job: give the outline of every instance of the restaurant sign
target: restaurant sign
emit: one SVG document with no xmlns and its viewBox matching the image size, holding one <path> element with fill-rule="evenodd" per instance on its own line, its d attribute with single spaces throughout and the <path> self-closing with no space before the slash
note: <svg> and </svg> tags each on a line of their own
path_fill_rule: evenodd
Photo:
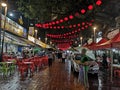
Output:
<svg viewBox="0 0 120 90">
<path fill-rule="evenodd" d="M 23 27 L 14 21 L 7 17 L 6 17 L 5 30 L 6 30 L 12 33 L 22 37 L 27 37 L 27 30 Z M 5 16 L 1 14 L 1 28 L 4 29 Z"/>
<path fill-rule="evenodd" d="M 46 44 L 39 40 L 29 35 L 28 36 L 28 40 L 33 42 L 34 43 L 35 43 L 43 48 L 46 48 Z"/>
</svg>

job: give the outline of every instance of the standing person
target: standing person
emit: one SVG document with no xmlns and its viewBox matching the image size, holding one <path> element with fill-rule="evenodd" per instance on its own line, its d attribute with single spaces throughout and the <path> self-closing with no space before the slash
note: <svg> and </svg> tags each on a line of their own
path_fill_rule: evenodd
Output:
<svg viewBox="0 0 120 90">
<path fill-rule="evenodd" d="M 53 50 L 52 54 L 53 58 L 53 61 L 55 61 L 55 52 Z"/>
<path fill-rule="evenodd" d="M 58 53 L 58 58 L 59 62 L 61 62 L 62 56 L 62 54 L 60 50 Z"/>
<path fill-rule="evenodd" d="M 86 49 L 82 49 L 81 55 L 82 54 L 82 57 L 80 62 L 80 71 L 79 71 L 79 78 L 78 79 L 81 79 L 82 82 L 81 83 L 83 83 L 85 85 L 85 87 L 89 87 L 89 82 L 88 82 L 88 69 L 89 69 L 89 67 L 87 61 L 89 61 L 89 58 L 86 56 L 86 51 L 88 51 Z M 84 80 L 83 80 L 84 79 Z M 84 81 L 84 82 L 83 82 Z"/>
<path fill-rule="evenodd" d="M 63 51 L 62 56 L 62 63 L 65 63 L 65 59 L 66 55 Z"/>
<path fill-rule="evenodd" d="M 52 66 L 53 56 L 52 52 L 49 52 L 48 55 L 48 63 L 49 67 Z"/>
<path fill-rule="evenodd" d="M 102 57 L 103 59 L 102 64 L 104 69 L 107 69 L 108 67 L 107 57 L 105 53 L 104 53 Z"/>
</svg>

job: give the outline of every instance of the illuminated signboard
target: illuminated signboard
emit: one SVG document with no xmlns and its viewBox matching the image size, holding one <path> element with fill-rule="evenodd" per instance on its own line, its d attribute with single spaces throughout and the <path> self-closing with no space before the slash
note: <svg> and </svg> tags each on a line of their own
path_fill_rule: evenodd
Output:
<svg viewBox="0 0 120 90">
<path fill-rule="evenodd" d="M 41 41 L 37 39 L 36 42 L 36 44 L 40 45 L 41 47 L 46 48 L 46 44 Z"/>
<path fill-rule="evenodd" d="M 46 48 L 46 44 L 39 40 L 29 35 L 28 36 L 28 40 L 33 42 L 34 43 L 35 43 L 40 46 L 44 48 Z"/>
<path fill-rule="evenodd" d="M 31 36 L 34 36 L 34 30 L 35 32 L 34 27 L 29 27 L 29 33 L 27 33 Z"/>
<path fill-rule="evenodd" d="M 27 30 L 23 27 L 17 23 L 7 17 L 6 17 L 5 30 L 6 30 L 12 33 L 22 37 L 27 37 Z M 1 15 L 1 27 L 3 30 L 4 26 L 5 16 L 3 15 Z"/>
<path fill-rule="evenodd" d="M 33 42 L 34 44 L 35 42 L 35 38 L 29 35 L 28 36 L 28 40 Z"/>
</svg>

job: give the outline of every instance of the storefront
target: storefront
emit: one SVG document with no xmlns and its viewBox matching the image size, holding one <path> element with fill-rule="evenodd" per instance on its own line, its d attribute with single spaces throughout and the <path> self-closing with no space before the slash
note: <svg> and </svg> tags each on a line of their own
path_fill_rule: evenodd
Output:
<svg viewBox="0 0 120 90">
<path fill-rule="evenodd" d="M 1 15 L 1 31 L 2 29 L 1 34 L 1 40 L 2 42 L 3 34 L 3 28 L 5 31 L 4 40 L 3 48 L 3 52 L 5 52 L 9 53 L 14 52 L 14 53 L 22 51 L 22 48 L 25 47 L 30 47 L 36 45 L 30 41 L 27 40 L 27 29 L 26 29 L 17 23 L 7 17 L 6 16 L 5 30 L 4 28 L 4 23 L 5 19 L 4 15 Z"/>
</svg>

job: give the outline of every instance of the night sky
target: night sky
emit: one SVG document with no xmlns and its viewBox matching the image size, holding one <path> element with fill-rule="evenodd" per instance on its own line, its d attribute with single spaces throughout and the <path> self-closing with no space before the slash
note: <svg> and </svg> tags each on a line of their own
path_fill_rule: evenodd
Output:
<svg viewBox="0 0 120 90">
<path fill-rule="evenodd" d="M 8 0 L 8 9 L 12 10 L 16 10 L 17 8 L 16 2 L 19 0 Z"/>
<path fill-rule="evenodd" d="M 29 23 L 28 24 L 28 19 L 26 19 L 22 13 L 23 12 L 19 12 L 17 9 L 17 4 L 15 3 L 19 0 L 8 0 L 8 14 L 7 16 L 16 22 L 18 22 L 18 20 L 20 17 L 21 15 L 23 20 L 23 25 L 22 26 L 26 28 L 28 27 Z M 11 13 L 15 14 L 14 15 L 12 18 L 9 14 Z"/>
</svg>

